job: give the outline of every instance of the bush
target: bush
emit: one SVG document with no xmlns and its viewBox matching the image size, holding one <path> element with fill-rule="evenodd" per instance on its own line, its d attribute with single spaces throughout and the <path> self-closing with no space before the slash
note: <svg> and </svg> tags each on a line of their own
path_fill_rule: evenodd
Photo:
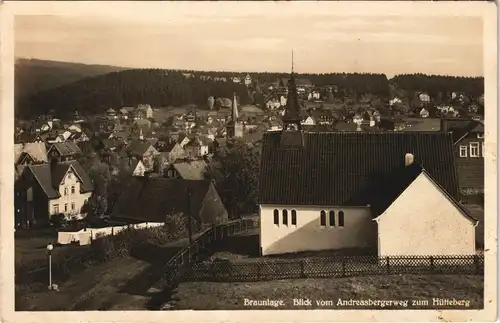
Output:
<svg viewBox="0 0 500 323">
<path fill-rule="evenodd" d="M 56 228 L 60 228 L 66 224 L 66 218 L 64 214 L 63 213 L 59 213 L 51 216 L 50 221 L 51 225 L 55 226 Z"/>
<path fill-rule="evenodd" d="M 186 236 L 187 232 L 184 218 L 182 214 L 178 214 L 167 217 L 165 226 L 142 229 L 138 229 L 128 228 L 113 236 L 108 236 L 98 237 L 91 243 L 91 250 L 93 259 L 100 262 L 107 261 L 111 259 L 119 258 L 129 256 L 133 248 L 137 248 L 145 244 L 152 244 L 160 246 L 172 241 Z"/>
</svg>

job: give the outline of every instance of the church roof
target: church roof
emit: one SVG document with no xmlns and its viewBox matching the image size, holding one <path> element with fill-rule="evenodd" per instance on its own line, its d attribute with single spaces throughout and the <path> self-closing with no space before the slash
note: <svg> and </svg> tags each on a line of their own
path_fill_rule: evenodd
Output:
<svg viewBox="0 0 500 323">
<path fill-rule="evenodd" d="M 266 132 L 263 137 L 259 192 L 259 204 L 296 205 L 310 205 L 361 206 L 374 203 L 369 193 L 375 184 L 404 166 L 406 153 L 412 153 L 416 163 L 420 164 L 446 191 L 449 195 L 458 200 L 459 195 L 457 174 L 454 161 L 454 153 L 451 133 L 435 132 L 317 132 L 302 132 L 303 145 L 290 148 L 281 146 L 282 132 Z"/>
</svg>

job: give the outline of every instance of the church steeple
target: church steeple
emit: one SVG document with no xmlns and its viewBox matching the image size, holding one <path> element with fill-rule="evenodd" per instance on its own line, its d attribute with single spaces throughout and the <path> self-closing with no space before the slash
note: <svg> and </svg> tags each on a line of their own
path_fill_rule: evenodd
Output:
<svg viewBox="0 0 500 323">
<path fill-rule="evenodd" d="M 301 130 L 301 122 L 300 111 L 301 109 L 297 93 L 297 89 L 295 81 L 294 69 L 293 54 L 292 50 L 292 65 L 291 74 L 290 78 L 288 82 L 288 92 L 287 101 L 284 114 L 282 119 L 283 123 L 283 130 Z"/>
<path fill-rule="evenodd" d="M 233 100 L 231 112 L 231 115 L 227 124 L 226 125 L 227 138 L 239 137 L 243 137 L 243 126 L 238 120 L 239 118 L 237 100 L 236 93 L 234 93 L 233 96 Z"/>
<path fill-rule="evenodd" d="M 231 115 L 232 121 L 236 123 L 238 120 L 239 114 L 238 116 L 238 111 L 237 102 L 236 93 L 233 93 L 233 97 L 232 112 L 232 117 Z"/>
</svg>

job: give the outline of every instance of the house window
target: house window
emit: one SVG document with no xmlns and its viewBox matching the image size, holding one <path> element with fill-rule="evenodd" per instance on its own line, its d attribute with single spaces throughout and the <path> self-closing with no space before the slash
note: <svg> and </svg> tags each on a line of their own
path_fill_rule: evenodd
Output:
<svg viewBox="0 0 500 323">
<path fill-rule="evenodd" d="M 484 133 L 478 133 L 477 136 L 478 139 L 484 139 Z"/>
<path fill-rule="evenodd" d="M 283 210 L 282 212 L 283 222 L 284 225 L 288 225 L 288 215 L 287 210 Z"/>
<path fill-rule="evenodd" d="M 71 186 L 71 194 L 75 194 L 75 186 Z"/>
<path fill-rule="evenodd" d="M 460 146 L 460 157 L 467 157 L 467 146 Z"/>
<path fill-rule="evenodd" d="M 66 202 L 64 205 L 64 212 L 67 212 L 68 210 L 68 205 Z"/>
<path fill-rule="evenodd" d="M 479 148 L 479 143 L 477 142 L 471 142 L 469 147 L 470 149 L 470 157 L 480 157 Z"/>
<path fill-rule="evenodd" d="M 54 214 L 58 214 L 59 212 L 59 206 L 58 204 L 54 204 L 53 207 L 53 212 Z"/>
<path fill-rule="evenodd" d="M 344 213 L 343 211 L 339 211 L 338 214 L 338 223 L 339 227 L 344 227 Z"/>
<path fill-rule="evenodd" d="M 326 213 L 323 209 L 320 213 L 320 225 L 322 226 L 326 226 Z"/>
<path fill-rule="evenodd" d="M 73 201 L 71 204 L 71 210 L 74 211 L 75 209 L 75 204 Z"/>
<path fill-rule="evenodd" d="M 291 213 L 291 224 L 293 225 L 297 225 L 297 214 L 296 210 L 292 210 Z"/>
<path fill-rule="evenodd" d="M 279 225 L 279 212 L 276 208 L 274 211 L 274 223 L 275 225 Z"/>
<path fill-rule="evenodd" d="M 64 195 L 65 197 L 68 193 L 68 190 L 65 186 L 64 191 Z"/>
<path fill-rule="evenodd" d="M 335 213 L 334 211 L 330 211 L 329 214 L 329 222 L 331 227 L 334 227 L 335 225 Z"/>
</svg>

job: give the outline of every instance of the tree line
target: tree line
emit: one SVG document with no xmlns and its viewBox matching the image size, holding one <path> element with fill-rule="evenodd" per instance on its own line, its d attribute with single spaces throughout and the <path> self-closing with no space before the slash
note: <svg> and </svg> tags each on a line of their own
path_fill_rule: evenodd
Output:
<svg viewBox="0 0 500 323">
<path fill-rule="evenodd" d="M 266 85 L 276 82 L 280 78 L 290 78 L 288 73 L 249 73 L 254 83 L 248 88 L 242 83 L 233 83 L 231 77 L 236 75 L 243 78 L 247 73 L 207 72 L 154 69 L 138 69 L 121 71 L 84 79 L 55 88 L 40 92 L 28 98 L 21 98 L 16 101 L 16 111 L 20 116 L 31 117 L 52 111 L 62 118 L 69 116 L 76 110 L 85 115 L 101 113 L 110 108 L 118 109 L 124 106 L 135 106 L 142 103 L 150 104 L 155 107 L 195 104 L 201 109 L 209 109 L 208 97 L 221 98 L 232 98 L 234 92 L 238 96 L 240 104 L 262 104 L 267 91 Z M 397 75 L 389 80 L 385 74 L 355 73 L 326 73 L 324 74 L 297 74 L 296 78 L 306 78 L 317 86 L 333 86 L 336 97 L 359 97 L 364 94 L 371 94 L 383 99 L 389 99 L 395 91 L 404 92 L 408 97 L 420 92 L 427 92 L 433 97 L 446 96 L 453 92 L 462 92 L 474 97 L 479 97 L 484 91 L 484 78 L 441 76 L 418 74 Z M 217 77 L 226 77 L 226 82 L 213 80 Z M 201 76 L 211 76 L 208 80 L 201 78 Z"/>
</svg>

